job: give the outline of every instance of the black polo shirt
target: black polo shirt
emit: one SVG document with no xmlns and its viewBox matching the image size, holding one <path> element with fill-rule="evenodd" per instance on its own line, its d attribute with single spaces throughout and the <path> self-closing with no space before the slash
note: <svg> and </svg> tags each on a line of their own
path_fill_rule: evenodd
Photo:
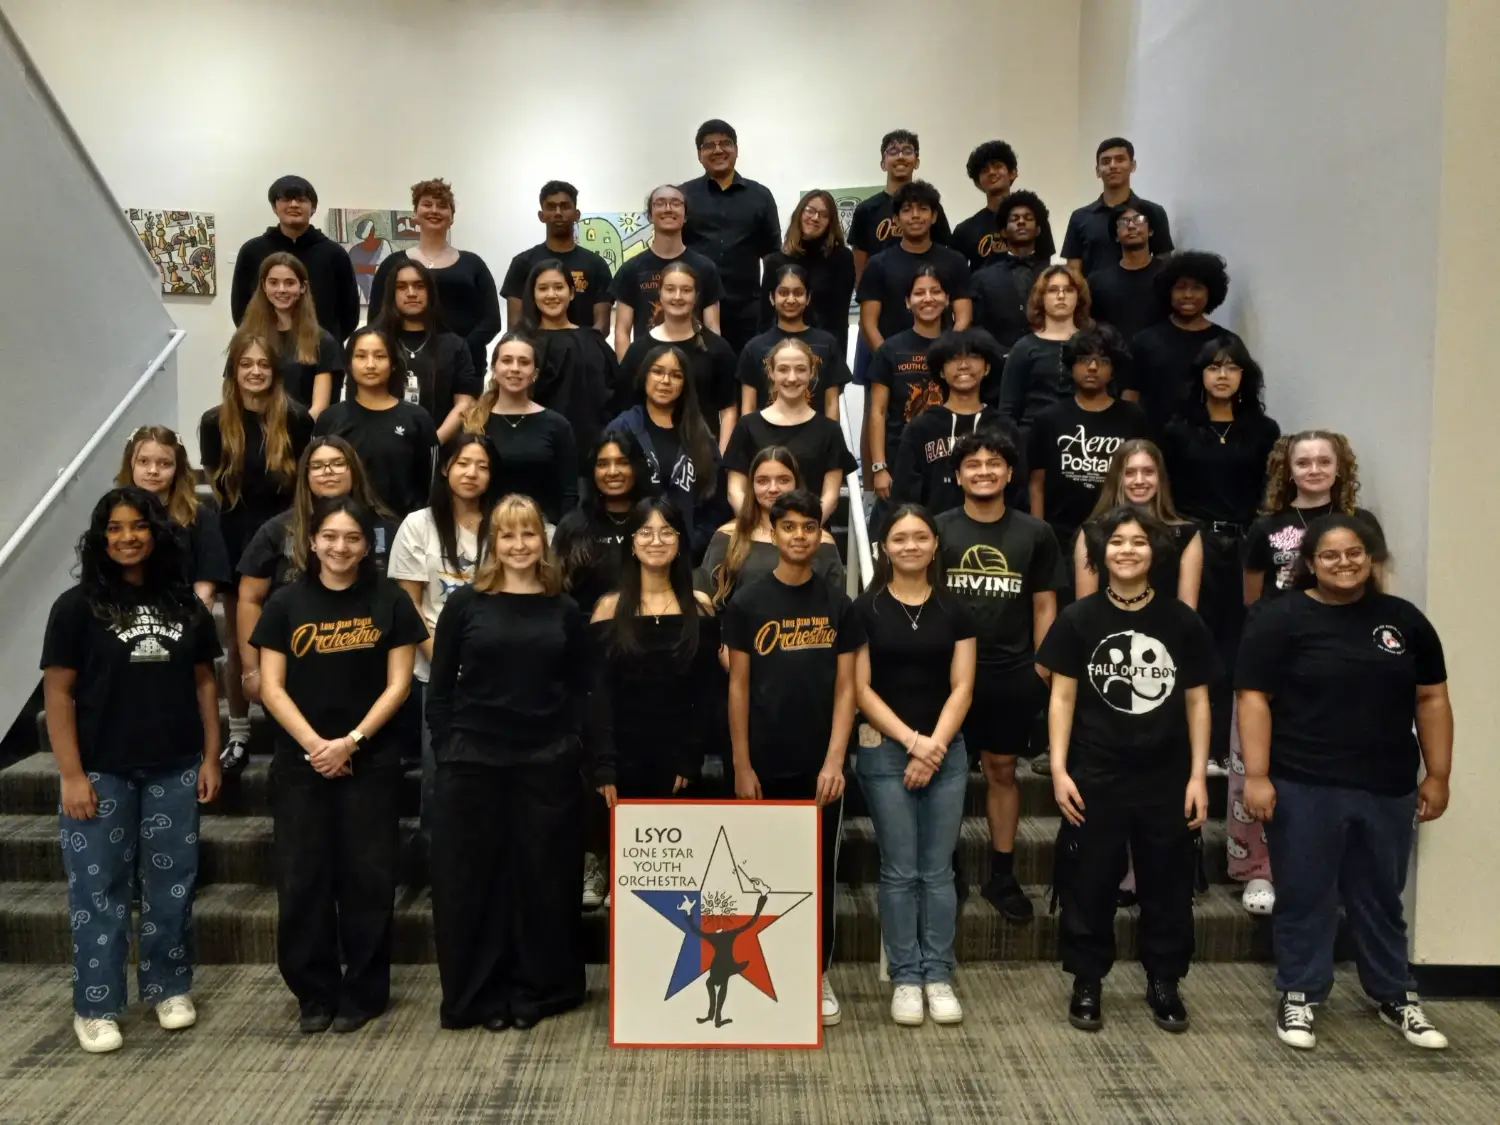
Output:
<svg viewBox="0 0 1500 1125">
<path fill-rule="evenodd" d="M 1121 252 L 1113 232 L 1112 206 L 1104 201 L 1102 195 L 1097 200 L 1074 211 L 1069 220 L 1061 253 L 1065 259 L 1081 259 L 1085 276 L 1119 261 Z M 1167 213 L 1161 205 L 1138 197 L 1133 192 L 1118 208 L 1131 207 L 1146 217 L 1151 229 L 1150 249 L 1154 255 L 1168 254 L 1174 249 Z"/>
<path fill-rule="evenodd" d="M 776 203 L 771 192 L 764 185 L 735 174 L 728 188 L 722 188 L 711 176 L 704 175 L 681 184 L 687 207 L 683 237 L 685 245 L 707 256 L 719 269 L 726 304 L 749 305 L 758 300 L 761 258 L 780 249 L 781 239 Z"/>
</svg>

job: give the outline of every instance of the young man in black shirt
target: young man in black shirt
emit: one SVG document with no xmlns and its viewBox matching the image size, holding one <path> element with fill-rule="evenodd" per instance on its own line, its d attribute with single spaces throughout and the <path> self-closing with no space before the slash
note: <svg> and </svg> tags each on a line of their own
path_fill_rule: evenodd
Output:
<svg viewBox="0 0 1500 1125">
<path fill-rule="evenodd" d="M 1004 232 L 1004 244 L 990 254 L 985 265 L 971 278 L 974 325 L 988 330 L 1006 355 L 1019 339 L 1032 331 L 1027 314 L 1028 300 L 1036 278 L 1048 263 L 1050 255 L 1039 246 L 1040 233 L 1050 226 L 1047 208 L 1034 193 L 1022 191 L 1007 195 L 1000 203 L 994 217 Z"/>
<path fill-rule="evenodd" d="M 978 271 L 995 257 L 1005 251 L 1010 240 L 1006 233 L 1006 220 L 1000 209 L 1018 177 L 1018 165 L 1014 149 L 1002 139 L 983 142 L 970 153 L 966 166 L 967 174 L 976 187 L 986 195 L 986 205 L 955 228 L 947 244 L 967 257 L 972 270 Z M 1044 209 L 1033 242 L 1041 262 L 1045 264 L 1056 251 L 1056 243 Z"/>
<path fill-rule="evenodd" d="M 1227 297 L 1229 278 L 1224 260 L 1216 254 L 1198 251 L 1182 251 L 1168 258 L 1153 280 L 1154 295 L 1163 318 L 1140 332 L 1131 342 L 1132 361 L 1121 379 L 1122 397 L 1142 403 L 1155 433 L 1159 433 L 1191 393 L 1193 363 L 1205 345 L 1230 335 L 1229 330 L 1209 320 L 1207 314 L 1220 306 Z"/>
<path fill-rule="evenodd" d="M 992 843 L 990 875 L 980 892 L 1008 921 L 1023 923 L 1033 918 L 1033 905 L 1014 874 L 1014 848 L 1020 813 L 1020 795 L 1015 776 L 1015 757 L 1028 749 L 1033 724 L 1047 701 L 1045 674 L 1035 665 L 1034 655 L 1056 616 L 1056 591 L 1069 585 L 1067 568 L 1054 535 L 1044 522 L 1005 505 L 1005 489 L 1020 458 L 1015 445 L 1002 433 L 982 429 L 957 440 L 951 453 L 955 472 L 964 496 L 963 506 L 936 517 L 948 590 L 968 606 L 977 626 L 978 660 L 973 703 L 964 722 L 965 743 L 979 753 L 988 785 L 986 808 Z"/>
<path fill-rule="evenodd" d="M 1111 228 L 1113 209 L 1129 202 L 1148 217 L 1152 233 L 1150 245 L 1153 253 L 1166 254 L 1174 249 L 1166 212 L 1160 205 L 1136 196 L 1131 187 L 1131 177 L 1136 169 L 1134 144 L 1122 137 L 1110 137 L 1101 142 L 1096 152 L 1096 174 L 1104 187 L 1099 199 L 1074 211 L 1070 217 L 1061 254 L 1085 276 L 1119 259 L 1120 251 Z"/>
<path fill-rule="evenodd" d="M 687 221 L 682 233 L 685 244 L 703 254 L 717 265 L 724 291 L 718 324 L 711 326 L 720 333 L 737 353 L 755 333 L 760 313 L 761 258 L 780 249 L 781 233 L 775 199 L 767 187 L 736 173 L 737 133 L 726 121 L 712 119 L 701 124 L 695 136 L 695 146 L 704 175 L 681 184 L 687 207 Z"/>
<path fill-rule="evenodd" d="M 900 242 L 886 248 L 868 263 L 860 276 L 856 293 L 860 308 L 860 332 L 872 354 L 886 338 L 912 326 L 913 318 L 905 303 L 918 267 L 928 263 L 936 268 L 950 299 L 955 328 L 962 329 L 970 324 L 972 309 L 968 263 L 962 255 L 934 241 L 933 226 L 942 209 L 939 191 L 924 181 L 913 181 L 900 188 L 891 200 L 902 231 Z"/>
<path fill-rule="evenodd" d="M 698 276 L 698 316 L 711 331 L 719 332 L 722 289 L 719 271 L 713 262 L 702 254 L 684 246 L 683 233 L 686 217 L 686 198 L 682 189 L 672 185 L 660 185 L 646 199 L 646 209 L 653 228 L 653 240 L 648 249 L 627 259 L 613 277 L 609 296 L 615 301 L 614 342 L 617 357 L 622 359 L 633 339 L 647 337 L 654 316 L 659 309 L 658 295 L 662 270 L 668 263 L 681 259 L 692 267 Z"/>
<path fill-rule="evenodd" d="M 1113 232 L 1121 251 L 1120 261 L 1103 266 L 1087 277 L 1091 298 L 1091 312 L 1096 320 L 1112 326 L 1125 341 L 1132 340 L 1139 332 L 1164 318 L 1166 314 L 1154 293 L 1153 280 L 1163 267 L 1166 259 L 1155 255 L 1150 246 L 1152 234 L 1149 216 L 1134 204 L 1128 202 L 1113 211 Z"/>
<path fill-rule="evenodd" d="M 313 186 L 301 177 L 288 175 L 275 180 L 267 194 L 278 223 L 242 245 L 238 253 L 231 286 L 230 309 L 233 323 L 240 324 L 259 282 L 260 266 L 271 253 L 288 252 L 300 259 L 307 271 L 319 325 L 330 333 L 341 346 L 360 322 L 360 297 L 353 266 L 346 251 L 310 224 L 319 202 Z"/>
<path fill-rule="evenodd" d="M 726 611 L 722 634 L 729 653 L 729 720 L 736 794 L 741 799 L 815 800 L 822 808 L 822 963 L 826 970 L 833 950 L 837 851 L 841 828 L 845 757 L 855 713 L 855 657 L 865 638 L 848 597 L 813 576 L 812 561 L 822 540 L 821 501 L 813 493 L 800 488 L 777 497 L 769 515 L 779 559 L 776 569 L 739 590 Z M 826 1027 L 840 1022 L 840 1007 L 825 975 L 822 986 L 822 1022 Z"/>
<path fill-rule="evenodd" d="M 565 181 L 553 180 L 544 184 L 540 191 L 538 219 L 544 224 L 546 235 L 544 242 L 516 255 L 511 262 L 501 286 L 500 295 L 506 299 L 506 328 L 514 331 L 519 322 L 525 281 L 532 267 L 542 260 L 553 259 L 560 260 L 572 276 L 574 296 L 569 304 L 569 321 L 580 327 L 592 327 L 603 333 L 608 332 L 611 306 L 609 294 L 611 276 L 608 266 L 599 255 L 577 244 L 575 234 L 580 215 L 577 188 Z"/>
<path fill-rule="evenodd" d="M 854 255 L 857 284 L 871 258 L 903 239 L 903 232 L 894 200 L 900 189 L 912 181 L 920 164 L 920 144 L 918 135 L 902 128 L 885 134 L 880 143 L 880 167 L 887 177 L 884 190 L 860 202 L 855 208 L 849 228 L 848 241 Z M 948 221 L 939 202 L 931 227 L 932 241 L 946 245 L 951 235 Z"/>
</svg>

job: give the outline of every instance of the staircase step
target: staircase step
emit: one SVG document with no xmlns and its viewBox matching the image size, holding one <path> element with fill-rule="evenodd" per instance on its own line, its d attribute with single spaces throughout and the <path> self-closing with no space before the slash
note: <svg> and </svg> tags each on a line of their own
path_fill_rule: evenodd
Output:
<svg viewBox="0 0 1500 1125">
<path fill-rule="evenodd" d="M 203 886 L 196 895 L 197 963 L 269 963 L 275 960 L 276 895 L 272 888 L 224 883 Z M 71 960 L 71 939 L 65 888 L 59 883 L 0 883 L 0 962 L 65 964 Z M 987 902 L 972 896 L 960 913 L 956 951 L 958 961 L 1052 960 L 1057 958 L 1057 917 L 1046 914 L 1046 888 L 1035 886 L 1027 888 L 1038 910 L 1035 921 L 1020 927 L 1004 922 Z M 1194 904 L 1198 961 L 1238 961 L 1269 956 L 1269 922 L 1249 916 L 1240 908 L 1238 888 L 1215 886 Z M 836 956 L 843 961 L 877 961 L 879 956 L 879 920 L 874 886 L 858 888 L 841 887 L 837 911 Z M 430 895 L 402 887 L 397 896 L 393 959 L 396 963 L 428 963 L 434 960 Z M 591 963 L 605 963 L 608 950 L 608 911 L 598 910 L 583 914 L 586 959 Z M 1117 913 L 1116 930 L 1121 960 L 1134 956 L 1139 909 L 1133 908 Z"/>
</svg>

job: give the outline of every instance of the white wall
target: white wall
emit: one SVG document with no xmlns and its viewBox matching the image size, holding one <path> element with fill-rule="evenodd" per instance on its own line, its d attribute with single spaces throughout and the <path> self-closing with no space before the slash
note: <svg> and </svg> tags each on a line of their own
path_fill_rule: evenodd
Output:
<svg viewBox="0 0 1500 1125">
<path fill-rule="evenodd" d="M 292 171 L 312 180 L 324 206 L 403 207 L 416 180 L 441 175 L 453 183 L 459 201 L 454 243 L 481 252 L 499 278 L 512 254 L 540 240 L 535 191 L 550 177 L 577 183 L 584 209 L 632 208 L 655 183 L 699 174 L 691 139 L 698 123 L 714 115 L 731 121 L 740 133 L 741 171 L 773 188 L 785 218 L 802 189 L 879 182 L 878 138 L 892 127 L 912 128 L 923 137 L 923 175 L 938 185 L 953 216 L 968 215 L 983 203 L 962 169 L 972 145 L 1002 135 L 1019 150 L 1022 182 L 1048 199 L 1062 224 L 1075 199 L 1079 2 L 933 0 L 921 7 L 896 0 L 755 0 L 572 0 L 566 3 L 214 0 L 8 0 L 7 11 L 123 206 L 205 209 L 217 214 L 220 296 L 167 299 L 171 314 L 190 333 L 180 369 L 182 423 L 189 428 L 214 400 L 230 327 L 227 292 L 237 246 L 272 222 L 264 191 L 274 177 Z"/>
</svg>

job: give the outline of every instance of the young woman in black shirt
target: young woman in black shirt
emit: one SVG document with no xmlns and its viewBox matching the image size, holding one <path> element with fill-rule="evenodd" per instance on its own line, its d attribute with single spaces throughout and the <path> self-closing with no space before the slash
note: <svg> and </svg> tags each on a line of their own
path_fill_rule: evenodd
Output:
<svg viewBox="0 0 1500 1125">
<path fill-rule="evenodd" d="M 184 577 L 180 545 L 167 511 L 145 490 L 131 486 L 112 490 L 98 502 L 78 546 L 80 582 L 57 599 L 48 618 L 41 661 L 48 738 L 61 775 L 60 824 L 72 927 L 74 1031 L 83 1050 L 100 1054 L 122 1046 L 118 1020 L 128 1007 L 127 972 L 131 951 L 130 904 L 139 869 L 142 922 L 139 934 L 138 991 L 166 1030 L 186 1028 L 197 1019 L 192 1002 L 191 918 L 198 865 L 198 803 L 212 800 L 220 787 L 218 709 L 213 663 L 220 651 L 213 622 Z"/>
<path fill-rule="evenodd" d="M 931 517 L 917 505 L 903 505 L 893 510 L 884 532 L 875 582 L 854 604 L 867 641 L 856 656 L 856 698 L 867 725 L 861 727 L 856 771 L 870 808 L 881 859 L 879 902 L 882 935 L 894 990 L 890 1012 L 895 1023 L 916 1026 L 924 1020 L 924 1004 L 937 1024 L 960 1023 L 963 1011 L 952 989 L 958 901 L 951 861 L 961 828 L 969 768 L 961 727 L 972 698 L 976 661 L 975 629 L 965 609 L 941 587 L 937 532 Z"/>
<path fill-rule="evenodd" d="M 578 508 L 566 514 L 557 526 L 552 545 L 562 568 L 564 589 L 585 613 L 590 613 L 603 595 L 618 588 L 620 573 L 630 551 L 624 528 L 637 501 L 658 492 L 651 483 L 652 471 L 638 442 L 630 432 L 612 426 L 606 429 L 587 458 L 592 470 L 582 481 L 583 498 Z"/>
<path fill-rule="evenodd" d="M 407 382 L 394 339 L 381 328 L 363 327 L 350 336 L 347 347 L 347 364 L 355 396 L 332 406 L 316 419 L 314 434 L 343 436 L 359 452 L 377 496 L 398 521 L 425 504 L 432 485 L 434 452 L 438 443 L 436 425 L 427 410 L 399 396 Z"/>
<path fill-rule="evenodd" d="M 461 336 L 444 328 L 443 312 L 433 272 L 418 260 L 408 259 L 395 268 L 377 313 L 372 314 L 371 323 L 381 328 L 399 345 L 406 382 L 400 396 L 426 410 L 435 424 L 439 442 L 449 441 L 461 428 L 463 415 L 482 391 L 482 380 L 475 367 L 470 346 Z"/>
<path fill-rule="evenodd" d="M 1194 610 L 1169 594 L 1159 596 L 1149 581 L 1153 556 L 1172 551 L 1165 527 L 1134 505 L 1115 509 L 1088 525 L 1088 549 L 1095 572 L 1106 575 L 1103 590 L 1078 600 L 1060 613 L 1036 654 L 1038 664 L 1052 673 L 1048 724 L 1054 794 L 1066 824 L 1059 836 L 1056 884 L 1061 904 L 1059 939 L 1064 971 L 1075 976 L 1068 1020 L 1077 1029 L 1095 1031 L 1102 1026 L 1101 982 L 1114 962 L 1117 889 L 1130 851 L 1135 863 L 1141 912 L 1139 954 L 1147 975 L 1146 1000 L 1158 1026 L 1173 1033 L 1187 1030 L 1188 1018 L 1177 989 L 1194 953 L 1193 907 L 1195 850 L 1191 833 L 1203 824 L 1208 810 L 1206 775 L 1210 728 L 1208 684 L 1215 676 L 1217 661 L 1211 637 Z"/>
<path fill-rule="evenodd" d="M 768 329 L 774 324 L 774 311 L 769 301 L 780 266 L 787 264 L 800 265 L 807 273 L 810 300 L 807 323 L 841 338 L 847 333 L 855 280 L 854 254 L 845 243 L 837 203 L 830 192 L 820 189 L 806 193 L 791 214 L 781 250 L 763 258 L 762 284 L 761 329 Z"/>
<path fill-rule="evenodd" d="M 559 259 L 547 258 L 537 262 L 525 278 L 518 329 L 537 343 L 538 377 L 533 392 L 534 400 L 566 417 L 573 428 L 576 444 L 583 449 L 592 447 L 610 412 L 611 397 L 618 379 L 618 363 L 612 347 L 592 325 L 578 326 L 570 318 L 570 308 L 575 298 L 574 275 Z"/>
<path fill-rule="evenodd" d="M 688 528 L 680 511 L 668 500 L 658 496 L 637 503 L 625 527 L 632 554 L 631 564 L 622 569 L 618 592 L 606 594 L 595 607 L 590 630 L 597 655 L 597 671 L 589 704 L 586 743 L 593 783 L 610 809 L 619 798 L 667 798 L 687 789 L 699 775 L 712 722 L 724 713 L 713 701 L 723 698 L 723 679 L 718 663 L 718 624 L 710 597 L 693 589 L 691 563 L 684 549 Z"/>
<path fill-rule="evenodd" d="M 151 493 L 163 504 L 177 532 L 187 578 L 200 600 L 211 610 L 220 588 L 228 585 L 234 574 L 221 531 L 216 505 L 199 500 L 193 481 L 193 470 L 180 437 L 170 427 L 141 426 L 128 439 L 115 484 L 121 487 L 133 485 Z"/>
<path fill-rule="evenodd" d="M 256 531 L 269 520 L 286 511 L 292 500 L 298 460 L 310 441 L 313 421 L 308 412 L 288 397 L 273 359 L 275 351 L 266 340 L 241 329 L 230 341 L 222 386 L 221 403 L 202 414 L 199 427 L 200 462 L 220 508 L 220 525 L 229 559 L 237 563 Z M 232 581 L 226 591 L 225 611 L 227 653 L 226 684 L 230 733 L 220 765 L 231 771 L 243 765 L 250 732 L 248 701 L 244 688 L 246 671 L 241 664 L 236 585 Z"/>
<path fill-rule="evenodd" d="M 821 405 L 824 413 L 834 420 L 839 419 L 839 401 L 842 389 L 851 379 L 843 356 L 847 350 L 847 339 L 808 324 L 806 316 L 811 298 L 811 285 L 808 273 L 800 264 L 782 264 L 776 268 L 774 277 L 767 277 L 771 305 L 777 315 L 770 326 L 747 341 L 738 358 L 736 377 L 740 385 L 740 415 L 750 414 L 766 405 L 769 397 L 769 381 L 765 360 L 770 351 L 784 339 L 793 338 L 805 341 L 820 361 Z"/>
<path fill-rule="evenodd" d="M 338 339 L 319 326 L 307 269 L 295 255 L 283 251 L 267 256 L 260 265 L 256 289 L 238 326 L 241 333 L 266 341 L 270 356 L 280 375 L 287 395 L 316 418 L 331 403 L 339 400 L 345 362 Z"/>
<path fill-rule="evenodd" d="M 500 454 L 499 466 L 494 470 L 496 490 L 501 494 L 516 493 L 534 498 L 551 527 L 578 504 L 578 451 L 572 428 L 564 416 L 537 403 L 530 397 L 537 378 L 537 346 L 529 337 L 510 331 L 501 338 L 494 351 L 489 384 L 465 417 L 465 430 L 488 433 Z"/>
<path fill-rule="evenodd" d="M 728 498 L 733 509 L 739 510 L 748 492 L 748 469 L 756 453 L 773 444 L 791 449 L 811 490 L 821 496 L 825 522 L 837 508 L 842 478 L 858 466 L 846 447 L 839 423 L 813 408 L 810 400 L 818 385 L 821 363 L 806 342 L 789 338 L 776 346 L 766 357 L 768 381 L 772 388 L 772 399 L 767 408 L 741 418 L 725 452 L 724 464 L 728 471 Z"/>
<path fill-rule="evenodd" d="M 1386 556 L 1382 538 L 1365 520 L 1342 511 L 1313 520 L 1301 544 L 1297 591 L 1261 606 L 1247 624 L 1236 680 L 1246 811 L 1264 825 L 1277 884 L 1273 923 L 1279 1039 L 1295 1048 L 1313 1048 L 1312 1007 L 1326 999 L 1333 982 L 1333 955 L 1341 908 L 1353 935 L 1360 982 L 1384 1021 L 1418 1048 L 1443 1049 L 1449 1041 L 1424 1017 L 1411 971 L 1402 899 L 1417 823 L 1437 819 L 1448 807 L 1454 726 L 1442 645 L 1433 626 L 1415 605 L 1382 592 L 1373 568 Z"/>
<path fill-rule="evenodd" d="M 1051 265 L 1038 274 L 1027 303 L 1027 317 L 1033 331 L 1016 342 L 1005 357 L 997 402 L 1001 413 L 1025 433 L 1040 412 L 1073 394 L 1074 388 L 1070 372 L 1061 359 L 1063 346 L 1075 333 L 1093 328 L 1087 282 L 1071 266 Z"/>
<path fill-rule="evenodd" d="M 561 593 L 562 572 L 547 542 L 542 511 L 528 496 L 508 495 L 492 514 L 492 543 L 473 585 L 454 591 L 443 608 L 435 633 L 427 713 L 437 765 L 431 875 L 435 937 L 442 988 L 441 1022 L 444 1028 L 528 1029 L 545 1017 L 579 1005 L 586 995 L 579 909 L 583 868 L 581 754 L 579 735 L 588 688 L 587 622 L 572 599 Z"/>
<path fill-rule="evenodd" d="M 409 597 L 391 580 L 376 575 L 372 553 L 375 514 L 350 496 L 320 499 L 313 509 L 307 569 L 298 581 L 282 588 L 267 602 L 250 640 L 260 651 L 261 700 L 276 727 L 271 775 L 278 899 L 277 963 L 299 1006 L 299 1028 L 305 1033 L 355 1031 L 385 1011 L 389 1001 L 390 963 L 399 840 L 400 755 L 391 723 L 410 692 L 416 646 L 428 633 Z"/>
<path fill-rule="evenodd" d="M 868 369 L 868 398 L 864 416 L 864 455 L 870 467 L 872 489 L 881 500 L 891 500 L 894 477 L 892 470 L 906 425 L 928 408 L 942 404 L 944 396 L 940 375 L 929 370 L 927 353 L 941 334 L 950 302 L 936 267 L 925 265 L 916 269 L 906 303 L 913 317 L 913 326 L 884 340 L 871 357 Z"/>
</svg>

